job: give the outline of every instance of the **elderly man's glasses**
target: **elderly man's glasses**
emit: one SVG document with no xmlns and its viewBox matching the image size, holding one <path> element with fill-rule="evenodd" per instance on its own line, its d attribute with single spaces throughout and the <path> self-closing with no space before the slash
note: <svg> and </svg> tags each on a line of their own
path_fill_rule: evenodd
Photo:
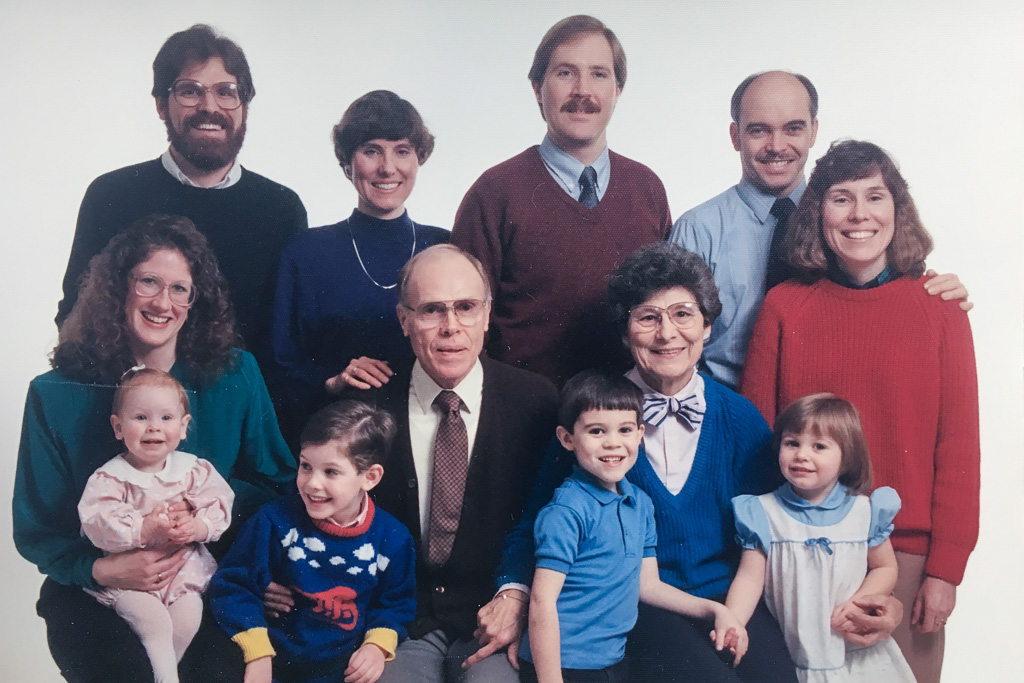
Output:
<svg viewBox="0 0 1024 683">
<path fill-rule="evenodd" d="M 188 80 L 178 80 L 168 90 L 182 107 L 194 107 L 200 104 L 205 98 L 208 91 L 212 93 L 217 104 L 221 108 L 227 110 L 237 109 L 242 103 L 237 84 L 229 82 L 216 83 L 210 86 L 206 86 L 196 81 Z"/>
<path fill-rule="evenodd" d="M 170 300 L 174 305 L 188 307 L 192 305 L 196 298 L 196 289 L 192 284 L 185 282 L 175 282 L 168 284 L 155 275 L 142 275 L 134 277 L 134 290 L 137 295 L 144 298 L 154 298 L 166 290 Z"/>
<path fill-rule="evenodd" d="M 423 328 L 427 329 L 439 326 L 448 320 L 449 311 L 453 313 L 458 322 L 464 325 L 471 325 L 480 321 L 486 310 L 485 302 L 478 299 L 465 299 L 452 301 L 425 302 L 415 307 L 403 306 L 413 312 L 416 322 Z"/>
<path fill-rule="evenodd" d="M 681 302 L 670 305 L 668 309 L 646 304 L 638 306 L 630 310 L 630 321 L 639 328 L 648 331 L 659 328 L 662 324 L 662 316 L 666 314 L 668 318 L 679 330 L 686 330 L 702 324 L 702 318 L 699 306 L 696 302 Z"/>
</svg>

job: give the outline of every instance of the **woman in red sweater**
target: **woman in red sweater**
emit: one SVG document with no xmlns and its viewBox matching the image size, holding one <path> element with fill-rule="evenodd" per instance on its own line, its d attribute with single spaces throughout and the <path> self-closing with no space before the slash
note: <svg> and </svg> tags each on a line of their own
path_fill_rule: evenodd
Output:
<svg viewBox="0 0 1024 683">
<path fill-rule="evenodd" d="M 892 534 L 900 575 L 894 595 L 910 608 L 910 618 L 893 633 L 920 683 L 940 680 L 945 623 L 954 607 L 956 589 L 977 539 L 979 479 L 978 391 L 972 338 L 968 318 L 955 302 L 929 296 L 919 280 L 933 241 L 922 226 L 905 181 L 886 152 L 871 143 L 849 140 L 835 143 L 818 162 L 786 231 L 784 259 L 802 275 L 769 291 L 753 332 L 741 388 L 771 424 L 778 411 L 800 396 L 830 390 L 855 404 L 860 412 L 868 440 L 876 485 L 894 487 L 905 502 Z"/>
</svg>

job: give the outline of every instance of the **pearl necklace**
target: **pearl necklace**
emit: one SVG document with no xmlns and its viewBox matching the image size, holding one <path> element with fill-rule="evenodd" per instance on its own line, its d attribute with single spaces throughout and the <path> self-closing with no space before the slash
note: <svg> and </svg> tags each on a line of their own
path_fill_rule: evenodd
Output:
<svg viewBox="0 0 1024 683">
<path fill-rule="evenodd" d="M 380 288 L 386 290 L 391 290 L 397 286 L 399 282 L 389 285 L 383 285 L 376 281 L 369 273 L 361 257 L 354 235 L 354 231 L 350 227 L 350 235 L 357 260 L 367 278 L 375 285 Z M 416 223 L 412 222 L 413 239 L 411 252 L 409 256 L 410 260 L 415 253 L 416 241 Z"/>
</svg>

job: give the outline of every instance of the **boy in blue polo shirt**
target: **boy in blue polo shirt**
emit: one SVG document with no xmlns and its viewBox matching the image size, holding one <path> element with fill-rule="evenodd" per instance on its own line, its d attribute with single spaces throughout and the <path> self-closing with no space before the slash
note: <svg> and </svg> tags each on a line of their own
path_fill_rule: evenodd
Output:
<svg viewBox="0 0 1024 683">
<path fill-rule="evenodd" d="M 692 617 L 714 619 L 716 648 L 729 648 L 738 663 L 746 649 L 747 637 L 743 625 L 724 605 L 688 594 L 660 581 L 655 551 L 657 542 L 653 505 L 648 495 L 623 478 L 636 460 L 644 429 L 641 420 L 643 401 L 641 390 L 623 376 L 584 371 L 567 382 L 562 393 L 557 436 L 562 445 L 577 456 L 573 472 L 556 491 L 551 502 L 541 510 L 535 522 L 536 564 L 529 610 L 529 626 L 520 648 L 520 672 L 523 683 L 626 681 L 625 641 L 637 618 L 638 600 Z"/>
</svg>

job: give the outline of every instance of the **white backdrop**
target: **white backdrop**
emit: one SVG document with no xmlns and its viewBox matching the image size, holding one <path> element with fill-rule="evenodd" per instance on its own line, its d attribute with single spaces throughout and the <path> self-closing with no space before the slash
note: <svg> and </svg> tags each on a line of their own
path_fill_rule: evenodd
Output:
<svg viewBox="0 0 1024 683">
<path fill-rule="evenodd" d="M 977 305 L 971 315 L 980 373 L 983 459 L 981 536 L 948 627 L 947 680 L 1021 680 L 1023 517 L 1016 501 L 1024 484 L 1022 403 L 1022 191 L 1023 20 L 1018 3 L 1007 0 L 829 3 L 790 0 L 706 3 L 684 2 L 402 2 L 223 0 L 65 2 L 0 0 L 0 50 L 5 100 L 0 106 L 1 272 L 6 281 L 0 405 L 0 488 L 11 491 L 25 390 L 31 377 L 44 371 L 56 334 L 52 323 L 79 203 L 87 184 L 100 173 L 157 156 L 167 144 L 150 95 L 152 58 L 167 36 L 196 22 L 211 23 L 245 48 L 257 88 L 241 159 L 245 165 L 295 189 L 306 204 L 312 226 L 337 221 L 354 207 L 355 195 L 335 162 L 328 133 L 350 101 L 371 89 L 390 88 L 415 104 L 438 139 L 435 153 L 422 170 L 408 207 L 418 222 L 449 227 L 462 194 L 484 169 L 538 142 L 545 130 L 526 77 L 534 49 L 549 25 L 569 14 L 591 12 L 615 29 L 629 56 L 629 78 L 609 130 L 610 147 L 651 167 L 664 181 L 674 216 L 737 182 L 740 163 L 727 138 L 729 96 L 742 78 L 755 71 L 781 67 L 809 75 L 821 92 L 819 143 L 810 155 L 816 160 L 834 138 L 849 136 L 877 141 L 897 157 L 937 246 L 929 265 L 961 275 Z M 0 641 L 0 667 L 7 681 L 58 681 L 34 607 L 41 576 L 14 551 L 9 506 L 0 507 L 0 599 L 7 627 Z"/>
</svg>

